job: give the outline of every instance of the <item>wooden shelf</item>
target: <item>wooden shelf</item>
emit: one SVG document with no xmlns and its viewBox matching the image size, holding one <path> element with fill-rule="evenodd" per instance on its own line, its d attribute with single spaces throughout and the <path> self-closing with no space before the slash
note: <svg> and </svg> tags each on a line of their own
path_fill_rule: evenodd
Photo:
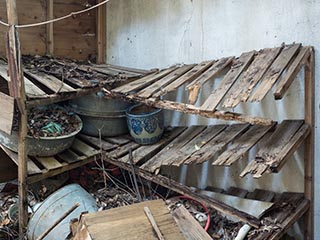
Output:
<svg viewBox="0 0 320 240">
<path fill-rule="evenodd" d="M 193 114 L 198 114 L 205 117 L 239 121 L 253 124 L 272 125 L 272 120 L 259 117 L 246 116 L 232 111 L 218 110 L 223 108 L 232 109 L 242 102 L 260 102 L 275 87 L 273 93 L 276 100 L 281 99 L 310 55 L 311 51 L 311 47 L 302 47 L 301 44 L 292 44 L 270 49 L 271 48 L 243 53 L 239 58 L 231 57 L 224 58 L 217 60 L 207 61 L 197 64 L 175 66 L 168 68 L 112 89 L 104 89 L 105 94 L 111 97 L 126 99 L 141 102 L 151 106 Z M 182 86 L 189 92 L 189 98 L 188 102 L 177 102 L 166 99 L 168 93 L 175 92 Z M 205 91 L 206 86 L 205 83 L 212 83 L 222 76 L 222 79 L 214 90 L 208 95 L 204 101 L 198 98 L 200 91 Z"/>
</svg>

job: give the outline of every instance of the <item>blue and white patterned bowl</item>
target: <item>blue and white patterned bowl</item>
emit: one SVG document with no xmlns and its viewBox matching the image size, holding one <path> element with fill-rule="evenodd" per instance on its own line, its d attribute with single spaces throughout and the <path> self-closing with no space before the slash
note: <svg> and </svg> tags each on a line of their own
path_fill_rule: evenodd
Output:
<svg viewBox="0 0 320 240">
<path fill-rule="evenodd" d="M 153 144 L 160 140 L 163 134 L 164 130 L 164 117 L 162 109 L 159 109 L 140 104 L 130 107 L 126 112 L 128 128 L 131 135 L 138 144 L 146 145 Z"/>
</svg>

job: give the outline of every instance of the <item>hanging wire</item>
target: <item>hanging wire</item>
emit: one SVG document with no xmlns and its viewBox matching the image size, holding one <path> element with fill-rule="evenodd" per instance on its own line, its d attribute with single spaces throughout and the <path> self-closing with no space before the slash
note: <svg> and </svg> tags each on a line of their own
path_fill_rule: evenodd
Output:
<svg viewBox="0 0 320 240">
<path fill-rule="evenodd" d="M 70 13 L 70 14 L 57 18 L 42 22 L 29 24 L 20 25 L 16 25 L 16 28 L 26 28 L 40 26 L 49 24 L 66 19 L 66 18 L 73 17 L 73 16 L 87 12 L 99 7 L 109 2 L 111 0 L 105 0 L 95 5 L 85 9 L 79 11 L 73 12 Z M 0 25 L 1 24 L 8 27 L 10 26 L 9 24 L 2 21 L 0 21 Z"/>
</svg>

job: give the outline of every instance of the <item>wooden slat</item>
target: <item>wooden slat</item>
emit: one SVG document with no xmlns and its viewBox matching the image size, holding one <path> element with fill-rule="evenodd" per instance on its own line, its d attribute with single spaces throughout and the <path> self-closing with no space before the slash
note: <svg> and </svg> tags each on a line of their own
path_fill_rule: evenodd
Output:
<svg viewBox="0 0 320 240">
<path fill-rule="evenodd" d="M 26 92 L 27 96 L 31 98 L 34 97 L 40 97 L 44 98 L 48 95 L 45 92 L 31 82 L 28 78 L 24 77 L 25 87 Z M 6 81 L 10 81 L 7 72 L 7 66 L 0 63 L 0 76 L 6 80 Z"/>
<path fill-rule="evenodd" d="M 59 158 L 66 162 L 70 164 L 81 160 L 81 157 L 74 152 L 70 149 L 67 150 L 57 155 Z"/>
<path fill-rule="evenodd" d="M 36 157 L 37 161 L 43 165 L 47 170 L 50 170 L 62 167 L 63 165 L 53 157 Z"/>
<path fill-rule="evenodd" d="M 185 205 L 180 205 L 172 211 L 172 215 L 174 218 L 180 229 L 186 240 L 212 240 L 211 236 L 207 233 L 199 223 L 199 222 L 195 220 L 195 219 L 184 206 Z"/>
<path fill-rule="evenodd" d="M 284 146 L 288 143 L 302 125 L 304 120 L 284 120 L 277 128 L 274 132 L 258 152 L 254 160 L 250 162 L 248 166 L 244 169 L 240 175 L 242 177 L 249 173 L 252 173 L 254 178 L 258 178 L 262 176 L 262 175 L 270 166 L 274 162 L 276 158 L 279 154 Z"/>
<path fill-rule="evenodd" d="M 129 153 L 130 150 L 132 150 L 132 151 L 140 147 L 141 146 L 137 143 L 133 142 L 130 142 L 124 145 L 119 147 L 112 151 L 107 153 L 107 156 L 113 158 L 120 158 Z"/>
<path fill-rule="evenodd" d="M 194 105 L 198 98 L 199 93 L 201 88 L 204 83 L 215 77 L 219 74 L 231 63 L 234 58 L 235 57 L 230 57 L 226 58 L 223 58 L 214 63 L 211 67 L 192 82 L 186 86 L 186 88 L 189 92 L 189 103 Z"/>
<path fill-rule="evenodd" d="M 208 127 L 202 132 L 193 139 L 187 144 L 181 148 L 180 149 L 176 149 L 173 155 L 167 161 L 168 165 L 180 166 L 183 163 L 194 153 L 198 151 L 205 145 L 213 138 L 216 136 L 228 126 L 226 125 L 214 125 Z"/>
<path fill-rule="evenodd" d="M 76 91 L 74 88 L 66 84 L 62 81 L 55 77 L 51 75 L 43 74 L 45 73 L 40 73 L 34 74 L 27 70 L 24 71 L 26 75 L 34 79 L 42 84 L 55 93 L 65 92 L 69 92 Z"/>
<path fill-rule="evenodd" d="M 29 159 L 27 163 L 27 169 L 28 175 L 32 175 L 42 173 L 42 169 L 41 171 L 38 166 L 31 160 Z"/>
<path fill-rule="evenodd" d="M 175 90 L 179 87 L 188 82 L 192 81 L 200 75 L 205 71 L 212 65 L 214 61 L 205 61 L 195 66 L 195 67 L 185 74 L 171 83 L 167 86 L 163 88 L 157 93 L 153 95 L 153 97 L 158 98 L 158 97 L 166 95 L 166 94 Z"/>
<path fill-rule="evenodd" d="M 255 92 L 250 96 L 249 101 L 253 102 L 254 101 L 261 101 L 267 94 L 274 84 L 279 78 L 286 67 L 294 56 L 298 50 L 300 48 L 301 44 L 293 44 L 285 47 L 277 58 L 273 63 L 265 74 L 260 84 Z"/>
<path fill-rule="evenodd" d="M 100 151 L 93 148 L 88 145 L 79 139 L 77 137 L 74 141 L 72 146 L 71 147 L 76 153 L 80 152 L 81 153 L 88 157 L 96 155 L 100 153 Z"/>
<path fill-rule="evenodd" d="M 195 163 L 199 164 L 209 160 L 216 154 L 220 151 L 230 142 L 236 137 L 240 134 L 245 131 L 249 128 L 249 124 L 233 124 L 227 128 L 222 132 L 218 135 L 210 140 L 210 141 L 197 151 L 192 154 L 184 163 L 184 164 L 188 164 Z"/>
<path fill-rule="evenodd" d="M 218 157 L 212 164 L 213 165 L 222 165 L 229 166 L 235 162 L 235 161 L 239 160 L 258 142 L 268 131 L 274 127 L 274 125 L 266 126 L 255 125 L 250 127 L 248 131 L 247 131 L 234 141 L 230 147 L 220 155 Z"/>
<path fill-rule="evenodd" d="M 276 157 L 273 163 L 271 164 L 270 169 L 273 172 L 277 172 L 281 169 L 284 164 L 286 159 L 294 153 L 306 138 L 310 132 L 310 127 L 308 124 L 304 124 L 291 139 L 281 150 L 276 156 Z"/>
<path fill-rule="evenodd" d="M 180 135 L 166 147 L 156 155 L 153 157 L 151 159 L 141 166 L 142 169 L 153 172 L 161 167 L 161 165 L 167 165 L 168 163 L 169 158 L 175 153 L 176 149 L 180 149 L 181 148 L 190 141 L 202 131 L 206 128 L 203 126 L 191 126 Z"/>
<path fill-rule="evenodd" d="M 10 135 L 11 133 L 13 123 L 14 113 L 14 98 L 0 92 L 0 130 Z"/>
<path fill-rule="evenodd" d="M 113 144 L 120 145 L 120 146 L 124 145 L 128 143 L 132 140 L 129 136 L 130 135 L 122 135 L 124 136 L 109 137 L 105 137 L 104 140 Z"/>
<path fill-rule="evenodd" d="M 116 144 L 111 143 L 106 141 L 105 140 L 90 136 L 82 134 L 80 134 L 76 136 L 85 142 L 91 144 L 100 149 L 100 148 L 105 151 L 109 151 L 114 149 L 118 147 L 118 145 Z"/>
<path fill-rule="evenodd" d="M 145 88 L 136 94 L 140 97 L 147 98 L 151 96 L 155 93 L 161 90 L 161 88 L 163 88 L 178 78 L 182 75 L 189 71 L 189 70 L 195 66 L 196 65 L 185 65 L 181 67 L 180 67 L 166 76 L 162 78 L 156 82 Z"/>
<path fill-rule="evenodd" d="M 233 85 L 241 74 L 246 68 L 250 63 L 255 53 L 253 50 L 252 52 L 244 53 L 237 59 L 236 59 L 232 65 L 230 70 L 225 76 L 219 84 L 217 88 L 210 95 L 205 102 L 201 107 L 202 110 L 212 111 L 216 110 L 215 109 L 222 100 L 229 90 Z"/>
<path fill-rule="evenodd" d="M 177 127 L 172 130 L 168 132 L 166 132 L 164 137 L 158 142 L 154 144 L 150 145 L 142 146 L 132 152 L 134 165 L 135 164 L 137 164 L 146 160 L 153 156 L 169 143 L 186 129 L 185 127 Z M 118 160 L 123 162 L 130 163 L 129 159 L 129 155 L 126 155 L 119 159 Z"/>
<path fill-rule="evenodd" d="M 310 55 L 310 48 L 308 47 L 302 47 L 298 55 L 286 71 L 284 78 L 281 79 L 277 86 L 275 92 L 274 90 L 274 95 L 275 99 L 282 99 L 282 98 L 287 90 L 290 86 L 297 75 L 306 62 L 307 59 Z"/>
<path fill-rule="evenodd" d="M 250 95 L 253 89 L 259 81 L 275 59 L 281 51 L 282 47 L 267 49 L 260 50 L 258 54 L 248 68 L 236 83 L 234 87 L 227 96 L 223 104 L 223 107 L 232 108 L 239 104 L 241 100 L 242 101 L 246 101 Z"/>
<path fill-rule="evenodd" d="M 165 69 L 163 70 L 158 73 L 155 73 L 144 77 L 114 89 L 111 91 L 117 92 L 128 93 L 134 91 L 139 90 L 147 86 L 164 77 L 176 69 L 176 67 L 171 67 L 167 69 Z"/>
</svg>

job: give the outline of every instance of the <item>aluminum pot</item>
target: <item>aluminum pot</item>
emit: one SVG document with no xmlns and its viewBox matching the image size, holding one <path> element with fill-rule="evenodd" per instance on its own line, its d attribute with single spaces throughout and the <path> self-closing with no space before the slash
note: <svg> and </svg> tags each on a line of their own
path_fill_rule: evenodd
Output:
<svg viewBox="0 0 320 240">
<path fill-rule="evenodd" d="M 100 131 L 102 137 L 115 136 L 122 135 L 128 133 L 128 130 L 126 120 L 126 116 L 125 112 L 132 104 L 128 102 L 123 101 L 114 99 L 108 99 L 104 98 L 103 93 L 99 93 L 90 95 L 83 97 L 77 98 L 69 101 L 69 108 L 73 111 L 79 115 L 83 122 L 83 126 L 82 133 L 93 136 L 98 137 Z"/>
</svg>

